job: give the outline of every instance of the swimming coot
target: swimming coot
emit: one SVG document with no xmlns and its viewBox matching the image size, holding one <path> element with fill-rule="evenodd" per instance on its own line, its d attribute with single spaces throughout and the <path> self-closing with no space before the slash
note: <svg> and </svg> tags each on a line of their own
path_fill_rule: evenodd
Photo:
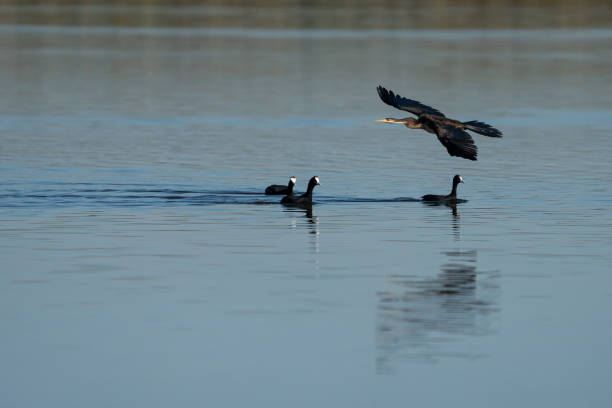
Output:
<svg viewBox="0 0 612 408">
<path fill-rule="evenodd" d="M 430 194 L 422 196 L 422 201 L 433 202 L 457 202 L 457 186 L 459 183 L 463 183 L 463 178 L 459 175 L 455 175 L 453 178 L 453 184 L 451 193 L 447 195 L 434 195 Z"/>
<path fill-rule="evenodd" d="M 292 195 L 288 195 L 284 197 L 281 201 L 282 204 L 289 205 L 307 205 L 312 204 L 312 194 L 315 186 L 320 185 L 318 176 L 314 176 L 309 180 L 307 191 L 303 194 L 298 196 Z"/>
<path fill-rule="evenodd" d="M 268 186 L 265 190 L 265 195 L 293 195 L 293 188 L 296 182 L 296 179 L 293 175 L 289 180 L 288 185 L 272 185 Z"/>
</svg>

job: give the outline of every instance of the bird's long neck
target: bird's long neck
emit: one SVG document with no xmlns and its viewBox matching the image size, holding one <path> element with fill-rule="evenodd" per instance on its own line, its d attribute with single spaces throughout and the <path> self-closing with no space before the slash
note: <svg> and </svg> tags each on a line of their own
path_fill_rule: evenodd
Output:
<svg viewBox="0 0 612 408">
<path fill-rule="evenodd" d="M 451 192 L 447 197 L 456 197 L 458 183 L 454 181 L 453 180 L 453 184 Z"/>
<path fill-rule="evenodd" d="M 308 185 L 307 191 L 302 195 L 305 197 L 312 197 L 312 195 L 314 188 L 316 185 L 316 183 L 315 182 L 311 180 Z"/>
<path fill-rule="evenodd" d="M 291 181 L 288 184 L 288 190 L 287 195 L 293 195 L 293 189 L 295 184 Z"/>
<path fill-rule="evenodd" d="M 413 129 L 419 129 L 423 127 L 423 125 L 412 117 L 409 118 L 403 119 L 402 120 L 402 121 L 406 127 Z"/>
</svg>

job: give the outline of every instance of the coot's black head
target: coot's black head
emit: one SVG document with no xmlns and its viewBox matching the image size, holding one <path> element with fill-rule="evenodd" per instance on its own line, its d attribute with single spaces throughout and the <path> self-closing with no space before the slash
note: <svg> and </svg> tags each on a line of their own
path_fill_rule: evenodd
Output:
<svg viewBox="0 0 612 408">
<path fill-rule="evenodd" d="M 455 175 L 453 179 L 453 184 L 456 185 L 464 182 L 462 177 L 459 175 Z"/>
<path fill-rule="evenodd" d="M 289 185 L 293 186 L 294 185 L 296 184 L 296 178 L 295 176 L 291 176 L 289 181 Z"/>
<path fill-rule="evenodd" d="M 308 187 L 308 191 L 311 193 L 315 186 L 320 185 L 319 179 L 318 176 L 313 176 L 309 181 Z"/>
</svg>

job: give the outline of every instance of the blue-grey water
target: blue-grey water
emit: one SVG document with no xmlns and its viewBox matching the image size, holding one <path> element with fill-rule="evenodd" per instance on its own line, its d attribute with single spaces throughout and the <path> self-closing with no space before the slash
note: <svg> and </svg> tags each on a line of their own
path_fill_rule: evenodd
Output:
<svg viewBox="0 0 612 408">
<path fill-rule="evenodd" d="M 333 18 L 319 8 L 287 8 L 288 24 L 276 20 L 284 9 L 225 7 L 144 10 L 176 18 L 194 15 L 190 25 L 148 23 L 143 9 L 117 6 L 83 6 L 76 22 L 71 7 L 0 7 L 0 397 L 5 407 L 148 407 L 193 406 L 225 407 L 522 406 L 608 406 L 612 401 L 608 375 L 612 359 L 612 214 L 612 97 L 612 27 L 609 8 L 600 8 L 598 23 L 557 26 L 546 19 L 529 21 L 529 9 L 517 8 L 519 26 L 482 27 L 415 27 L 396 16 L 390 29 L 380 21 L 333 25 Z M 374 88 L 379 84 L 435 107 L 454 119 L 487 121 L 505 132 L 502 140 L 473 135 L 480 154 L 477 162 L 450 157 L 432 134 L 374 121 L 403 113 L 381 103 Z M 313 174 L 321 177 L 312 211 L 281 207 L 279 197 L 263 195 L 264 187 L 296 175 L 300 192 Z M 414 200 L 427 193 L 448 193 L 453 174 L 464 176 L 458 195 L 468 201 L 455 207 L 425 205 Z M 143 24 L 108 23 L 107 16 L 137 19 Z M 222 19 L 218 26 L 198 22 L 206 17 Z M 338 17 L 352 9 L 332 9 Z"/>
</svg>

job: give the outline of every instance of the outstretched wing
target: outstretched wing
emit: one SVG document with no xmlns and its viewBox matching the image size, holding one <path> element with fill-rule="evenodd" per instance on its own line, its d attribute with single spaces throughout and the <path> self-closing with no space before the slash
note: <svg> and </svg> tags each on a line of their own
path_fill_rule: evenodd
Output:
<svg viewBox="0 0 612 408">
<path fill-rule="evenodd" d="M 491 137 L 502 137 L 503 135 L 501 131 L 486 123 L 480 121 L 472 120 L 474 121 L 463 122 L 467 129 L 471 130 L 480 134 Z"/>
<path fill-rule="evenodd" d="M 442 123 L 436 123 L 435 128 L 438 139 L 446 148 L 450 155 L 460 157 L 471 160 L 477 160 L 478 149 L 470 135 L 466 132 L 453 126 Z"/>
<path fill-rule="evenodd" d="M 399 95 L 394 94 L 393 91 L 388 90 L 381 86 L 377 86 L 377 90 L 380 97 L 383 102 L 398 109 L 410 112 L 418 116 L 425 113 L 444 117 L 444 114 L 433 108 L 423 104 L 417 101 L 405 98 Z"/>
</svg>

